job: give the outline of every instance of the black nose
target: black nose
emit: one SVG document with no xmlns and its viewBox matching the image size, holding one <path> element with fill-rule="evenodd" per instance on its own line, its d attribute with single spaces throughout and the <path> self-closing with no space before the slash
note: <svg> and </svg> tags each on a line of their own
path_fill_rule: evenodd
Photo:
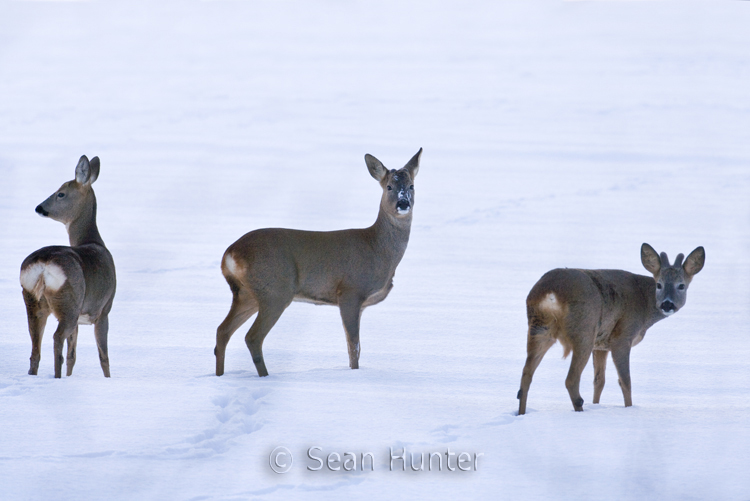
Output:
<svg viewBox="0 0 750 501">
<path fill-rule="evenodd" d="M 45 210 L 43 209 L 42 205 L 38 205 L 35 210 L 36 212 L 37 213 L 45 217 L 49 215 L 49 213 Z"/>
<path fill-rule="evenodd" d="M 410 205 L 408 201 L 409 200 L 402 199 L 404 200 L 399 200 L 396 206 L 397 210 L 405 210 L 409 209 Z"/>
<path fill-rule="evenodd" d="M 663 301 L 660 307 L 662 311 L 667 312 L 674 311 L 676 310 L 676 306 L 671 301 L 665 300 L 667 301 Z"/>
</svg>

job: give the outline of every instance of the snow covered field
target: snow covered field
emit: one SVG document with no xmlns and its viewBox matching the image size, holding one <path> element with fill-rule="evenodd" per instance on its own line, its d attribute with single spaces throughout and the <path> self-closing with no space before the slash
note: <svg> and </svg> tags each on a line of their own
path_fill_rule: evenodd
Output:
<svg viewBox="0 0 750 501">
<path fill-rule="evenodd" d="M 0 247 L 0 497 L 6 499 L 403 499 L 750 499 L 750 6 L 750 2 L 519 2 L 174 1 L 23 2 L 0 0 Z M 246 231 L 271 226 L 324 230 L 369 226 L 375 219 L 381 190 L 368 173 L 362 156 L 369 152 L 393 169 L 400 167 L 423 146 L 411 239 L 388 299 L 363 313 L 361 370 L 350 371 L 338 309 L 295 303 L 286 311 L 263 345 L 270 377 L 258 378 L 243 340 L 249 322 L 229 342 L 225 377 L 214 377 L 215 330 L 228 311 L 231 295 L 218 266 L 224 249 Z M 631 354 L 634 407 L 625 409 L 611 359 L 601 405 L 592 405 L 591 362 L 582 376 L 585 413 L 574 413 L 563 381 L 569 364 L 553 346 L 534 377 L 527 416 L 516 416 L 518 386 L 525 357 L 525 294 L 544 272 L 555 267 L 618 268 L 645 274 L 638 252 L 643 241 L 674 256 L 704 245 L 707 265 L 692 283 L 684 310 L 653 327 Z M 56 321 L 48 322 L 38 377 L 27 376 L 30 343 L 17 272 L 24 257 L 44 245 L 68 244 L 64 225 L 37 217 L 33 208 L 73 175 L 80 154 L 101 157 L 98 228 L 118 264 L 118 290 L 110 320 L 109 345 L 112 379 L 102 377 L 91 327 L 81 326 L 74 376 L 53 380 L 52 337 Z M 481 454 L 476 471 L 389 471 L 389 451 Z M 309 471 L 308 450 L 317 455 L 357 453 L 357 471 Z M 280 445 L 295 455 L 291 471 L 276 475 L 269 466 L 269 453 Z M 359 467 L 362 452 L 375 456 L 374 472 Z"/>
</svg>

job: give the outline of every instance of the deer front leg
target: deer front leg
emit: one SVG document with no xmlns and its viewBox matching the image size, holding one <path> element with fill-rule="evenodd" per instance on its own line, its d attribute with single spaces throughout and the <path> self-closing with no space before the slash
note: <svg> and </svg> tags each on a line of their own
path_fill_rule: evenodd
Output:
<svg viewBox="0 0 750 501">
<path fill-rule="evenodd" d="M 595 373 L 594 380 L 594 389 L 593 404 L 599 404 L 601 394 L 605 384 L 605 375 L 608 351 L 600 350 L 595 350 L 593 353 L 593 360 Z"/>
<path fill-rule="evenodd" d="M 363 301 L 354 295 L 342 295 L 339 300 L 339 306 L 343 324 L 346 334 L 349 358 L 349 365 L 351 369 L 359 369 L 360 342 L 359 335 L 361 314 Z"/>
<path fill-rule="evenodd" d="M 102 368 L 104 377 L 110 377 L 110 368 L 108 354 L 108 315 L 104 315 L 99 318 L 95 324 L 95 337 L 99 354 L 101 368 Z"/>
<path fill-rule="evenodd" d="M 618 373 L 619 383 L 623 394 L 625 407 L 632 406 L 631 386 L 631 382 L 629 370 L 629 364 L 630 346 L 625 345 L 618 347 L 612 349 L 612 358 Z"/>
<path fill-rule="evenodd" d="M 66 376 L 71 376 L 73 371 L 74 366 L 76 361 L 76 354 L 78 331 L 78 327 L 77 324 L 73 332 L 67 339 L 68 347 L 66 361 Z"/>
<path fill-rule="evenodd" d="M 30 359 L 30 368 L 28 372 L 29 375 L 37 375 L 41 354 L 42 339 L 50 311 L 46 299 L 43 297 L 39 300 L 32 294 L 24 290 L 23 296 L 27 311 L 28 323 L 28 327 L 32 344 L 32 349 Z"/>
</svg>

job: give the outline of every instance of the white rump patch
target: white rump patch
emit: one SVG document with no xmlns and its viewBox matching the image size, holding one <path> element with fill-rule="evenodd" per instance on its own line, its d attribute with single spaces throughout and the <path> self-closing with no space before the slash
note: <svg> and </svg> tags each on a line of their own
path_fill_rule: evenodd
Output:
<svg viewBox="0 0 750 501">
<path fill-rule="evenodd" d="M 40 299 L 45 289 L 56 291 L 60 289 L 64 284 L 67 278 L 62 268 L 53 263 L 37 262 L 21 271 L 20 280 L 21 285 L 27 292 L 32 293 L 37 299 Z"/>
<path fill-rule="evenodd" d="M 238 275 L 239 267 L 234 259 L 231 254 L 226 254 L 224 260 L 224 264 L 226 269 L 231 275 L 236 276 Z"/>
<path fill-rule="evenodd" d="M 45 268 L 44 273 L 45 287 L 55 291 L 59 290 L 65 282 L 67 278 L 62 269 L 57 265 L 52 263 L 48 263 Z"/>
<path fill-rule="evenodd" d="M 548 293 L 544 298 L 539 304 L 539 308 L 552 312 L 557 312 L 561 311 L 561 307 L 560 303 L 558 299 L 554 293 Z"/>
<path fill-rule="evenodd" d="M 20 279 L 21 286 L 28 292 L 33 292 L 34 289 L 40 277 L 44 270 L 44 263 L 35 263 L 30 266 L 21 270 Z"/>
</svg>

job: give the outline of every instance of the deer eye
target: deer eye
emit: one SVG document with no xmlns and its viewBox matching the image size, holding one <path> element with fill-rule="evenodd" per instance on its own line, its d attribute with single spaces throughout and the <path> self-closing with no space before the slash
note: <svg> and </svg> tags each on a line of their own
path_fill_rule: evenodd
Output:
<svg viewBox="0 0 750 501">
<path fill-rule="evenodd" d="M 657 283 L 656 286 L 657 289 L 661 290 L 663 286 L 662 285 L 661 283 Z"/>
<path fill-rule="evenodd" d="M 61 192 L 57 194 L 57 197 L 60 198 L 64 198 L 65 196 L 65 194 Z"/>
<path fill-rule="evenodd" d="M 678 289 L 680 290 L 684 290 L 685 288 L 685 284 L 679 284 Z"/>
<path fill-rule="evenodd" d="M 387 187 L 388 192 L 389 191 L 393 190 L 392 189 L 392 188 L 389 184 Z"/>
<path fill-rule="evenodd" d="M 414 189 L 414 186 L 412 185 L 410 185 L 409 189 L 412 190 Z"/>
</svg>

